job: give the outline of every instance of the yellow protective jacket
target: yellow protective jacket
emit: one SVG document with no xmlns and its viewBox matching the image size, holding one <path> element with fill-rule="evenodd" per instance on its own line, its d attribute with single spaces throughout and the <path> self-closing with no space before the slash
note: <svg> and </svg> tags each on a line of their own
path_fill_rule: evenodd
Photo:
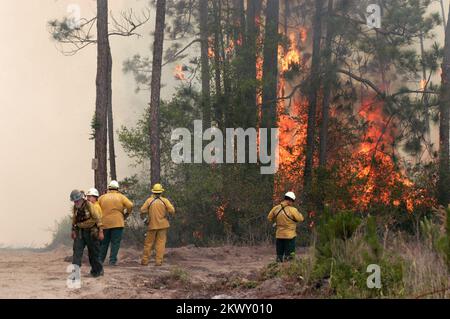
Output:
<svg viewBox="0 0 450 319">
<path fill-rule="evenodd" d="M 100 218 L 102 218 L 102 210 L 98 201 L 96 202 L 95 202 L 94 206 L 97 211 L 98 215 L 99 213 Z"/>
<path fill-rule="evenodd" d="M 288 201 L 283 201 L 282 203 L 274 207 L 270 212 L 268 216 L 268 221 L 276 223 L 276 239 L 291 239 L 297 236 L 296 229 L 297 223 L 305 221 L 303 215 L 294 207 L 289 205 Z"/>
<path fill-rule="evenodd" d="M 170 227 L 169 222 L 167 218 L 167 214 L 174 214 L 175 210 L 173 206 L 168 199 L 160 196 L 151 195 L 153 196 L 149 197 L 141 208 L 141 215 L 148 215 L 149 222 L 148 229 L 153 230 L 166 229 Z"/>
<path fill-rule="evenodd" d="M 103 227 L 101 216 L 96 209 L 93 204 L 86 200 L 83 205 L 79 208 L 73 207 L 72 222 L 72 230 L 81 229 L 88 229 L 92 228 L 96 226 L 102 229 Z"/>
<path fill-rule="evenodd" d="M 100 197 L 98 202 L 101 208 L 102 212 L 102 220 L 104 229 L 119 228 L 123 228 L 125 225 L 125 209 L 127 210 L 127 214 L 131 214 L 133 207 L 133 203 L 125 196 L 118 191 L 114 190 L 110 190 L 105 194 Z"/>
</svg>

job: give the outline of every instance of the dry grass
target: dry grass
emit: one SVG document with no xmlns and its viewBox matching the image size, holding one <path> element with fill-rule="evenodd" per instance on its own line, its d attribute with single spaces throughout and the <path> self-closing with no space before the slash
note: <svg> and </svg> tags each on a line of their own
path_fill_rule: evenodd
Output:
<svg viewBox="0 0 450 319">
<path fill-rule="evenodd" d="M 444 258 L 430 247 L 432 246 L 420 241 L 405 241 L 400 237 L 396 237 L 388 249 L 399 254 L 405 263 L 404 276 L 405 294 L 411 298 L 450 298 L 450 289 L 449 273 Z"/>
<path fill-rule="evenodd" d="M 347 295 L 356 298 L 450 298 L 450 287 L 449 272 L 444 257 L 435 250 L 432 245 L 425 240 L 410 237 L 405 238 L 399 233 L 384 237 L 382 244 L 385 248 L 380 257 L 383 261 L 381 272 L 382 279 L 392 284 L 392 278 L 397 268 L 389 268 L 399 262 L 402 270 L 399 274 L 398 283 L 386 290 L 384 294 L 378 295 L 363 288 L 360 284 L 361 278 L 367 278 L 367 273 L 355 273 L 355 277 L 342 277 L 342 273 L 336 273 L 335 265 L 345 263 L 355 269 L 364 269 L 368 261 L 366 256 L 370 248 L 365 239 L 361 227 L 350 239 L 333 247 L 333 255 L 330 276 L 322 279 L 314 272 L 321 266 L 316 257 L 316 252 L 313 246 L 291 263 L 280 265 L 269 265 L 263 272 L 263 281 L 277 277 L 281 277 L 287 281 L 296 281 L 300 286 L 300 291 L 322 298 L 346 298 Z M 329 286 L 331 282 L 347 289 L 343 296 Z"/>
</svg>

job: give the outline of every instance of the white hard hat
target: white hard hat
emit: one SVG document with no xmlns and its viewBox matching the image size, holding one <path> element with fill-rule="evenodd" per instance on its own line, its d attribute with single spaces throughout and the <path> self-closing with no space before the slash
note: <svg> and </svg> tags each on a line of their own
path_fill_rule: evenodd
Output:
<svg viewBox="0 0 450 319">
<path fill-rule="evenodd" d="M 114 181 L 111 181 L 108 187 L 110 189 L 119 189 L 119 184 L 118 182 L 113 180 Z"/>
<path fill-rule="evenodd" d="M 99 197 L 99 191 L 97 189 L 93 188 L 89 189 L 89 190 L 86 195 L 89 196 L 94 196 Z"/>
<path fill-rule="evenodd" d="M 285 194 L 285 198 L 286 197 L 293 200 L 294 202 L 296 199 L 296 195 L 292 192 L 288 192 Z"/>
</svg>

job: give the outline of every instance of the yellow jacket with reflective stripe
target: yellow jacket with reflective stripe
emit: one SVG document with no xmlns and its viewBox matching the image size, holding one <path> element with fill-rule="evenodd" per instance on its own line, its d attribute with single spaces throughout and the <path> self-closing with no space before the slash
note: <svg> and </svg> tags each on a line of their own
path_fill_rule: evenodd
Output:
<svg viewBox="0 0 450 319">
<path fill-rule="evenodd" d="M 296 229 L 297 223 L 305 221 L 303 215 L 294 207 L 289 205 L 287 201 L 283 201 L 282 203 L 274 207 L 270 212 L 268 216 L 269 222 L 276 222 L 276 238 L 281 239 L 291 239 L 297 236 Z M 283 212 L 282 207 L 285 207 Z"/>
<path fill-rule="evenodd" d="M 125 224 L 124 219 L 125 209 L 129 213 L 131 213 L 133 208 L 133 203 L 125 196 L 118 191 L 114 190 L 110 190 L 105 194 L 100 197 L 98 201 L 102 211 L 102 220 L 104 229 L 119 228 L 123 228 Z"/>
<path fill-rule="evenodd" d="M 77 209 L 75 206 L 73 207 L 72 222 L 72 226 L 75 227 L 82 229 L 88 229 L 93 227 L 96 226 L 100 228 L 103 228 L 101 216 L 98 211 L 93 204 L 88 201 L 85 201 L 85 202 L 80 210 L 80 211 L 84 211 L 85 217 L 86 215 L 86 220 L 81 222 L 77 222 Z"/>
<path fill-rule="evenodd" d="M 169 228 L 170 226 L 169 222 L 167 218 L 167 214 L 174 214 L 175 210 L 173 206 L 168 199 L 161 196 L 157 197 L 153 195 L 149 197 L 141 208 L 141 215 L 148 215 L 149 221 L 148 230 L 156 230 Z"/>
</svg>

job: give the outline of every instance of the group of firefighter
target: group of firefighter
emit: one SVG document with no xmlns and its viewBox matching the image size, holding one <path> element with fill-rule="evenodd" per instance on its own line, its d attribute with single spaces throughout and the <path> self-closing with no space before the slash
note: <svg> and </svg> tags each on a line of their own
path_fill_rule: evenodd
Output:
<svg viewBox="0 0 450 319">
<path fill-rule="evenodd" d="M 92 277 L 98 277 L 104 274 L 103 266 L 109 249 L 109 266 L 117 266 L 118 260 L 118 254 L 125 226 L 125 221 L 131 214 L 133 210 L 133 204 L 125 195 L 120 192 L 118 181 L 111 181 L 107 192 L 101 196 L 96 188 L 92 188 L 86 193 L 80 190 L 73 190 L 70 195 L 70 200 L 74 203 L 72 220 L 73 258 L 72 263 L 81 267 L 84 250 L 87 246 L 91 269 L 90 273 Z M 144 244 L 144 248 L 140 264 L 147 267 L 153 248 L 155 251 L 155 265 L 160 267 L 163 263 L 168 230 L 170 226 L 168 216 L 175 214 L 175 208 L 169 200 L 162 196 L 164 189 L 161 184 L 155 184 L 151 190 L 151 195 L 145 202 L 139 211 L 148 228 Z M 283 262 L 291 260 L 295 253 L 296 232 L 297 224 L 304 221 L 304 217 L 294 206 L 296 195 L 292 192 L 287 192 L 284 196 L 284 200 L 270 211 L 268 219 L 276 229 L 276 254 L 277 262 Z"/>
</svg>

